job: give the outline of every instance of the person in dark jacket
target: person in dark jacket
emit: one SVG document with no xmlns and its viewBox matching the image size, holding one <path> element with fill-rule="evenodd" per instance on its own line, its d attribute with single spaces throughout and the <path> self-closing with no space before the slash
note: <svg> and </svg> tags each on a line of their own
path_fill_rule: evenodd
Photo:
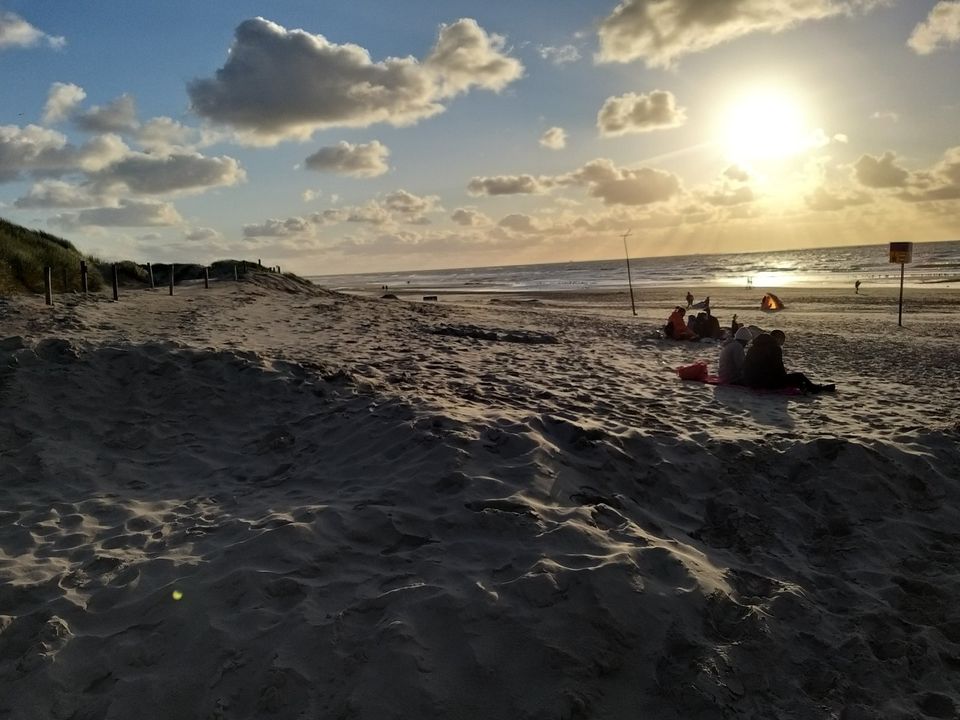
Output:
<svg viewBox="0 0 960 720">
<path fill-rule="evenodd" d="M 831 384 L 823 385 L 811 382 L 803 373 L 798 372 L 788 373 L 784 366 L 781 348 L 785 341 L 785 334 L 779 330 L 775 330 L 770 333 L 762 333 L 753 340 L 746 354 L 743 371 L 745 384 L 753 388 L 774 389 L 794 387 L 806 392 L 835 391 L 835 385 Z"/>
</svg>

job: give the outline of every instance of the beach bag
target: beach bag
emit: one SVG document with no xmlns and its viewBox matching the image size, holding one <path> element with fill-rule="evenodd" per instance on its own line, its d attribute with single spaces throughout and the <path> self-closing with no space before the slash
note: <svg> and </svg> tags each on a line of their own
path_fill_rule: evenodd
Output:
<svg viewBox="0 0 960 720">
<path fill-rule="evenodd" d="M 708 375 L 708 367 L 705 361 L 700 360 L 692 364 L 684 366 L 677 367 L 676 371 L 679 377 L 684 380 L 688 380 L 705 381 Z"/>
</svg>

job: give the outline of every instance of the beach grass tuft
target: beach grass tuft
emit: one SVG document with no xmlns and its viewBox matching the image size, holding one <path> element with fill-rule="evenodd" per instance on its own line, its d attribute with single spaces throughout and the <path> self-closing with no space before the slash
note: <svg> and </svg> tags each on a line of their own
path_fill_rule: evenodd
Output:
<svg viewBox="0 0 960 720">
<path fill-rule="evenodd" d="M 81 260 L 88 260 L 88 285 L 90 290 L 98 290 L 104 283 L 93 262 L 80 253 L 70 241 L 42 231 L 28 229 L 0 218 L 0 293 L 5 294 L 24 292 L 40 293 L 44 291 L 44 267 L 53 267 L 53 287 L 58 291 L 81 290 L 80 265 Z"/>
</svg>

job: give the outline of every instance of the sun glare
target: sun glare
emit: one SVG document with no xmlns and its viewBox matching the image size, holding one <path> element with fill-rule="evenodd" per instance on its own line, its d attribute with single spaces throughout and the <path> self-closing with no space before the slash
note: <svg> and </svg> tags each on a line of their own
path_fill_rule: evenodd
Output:
<svg viewBox="0 0 960 720">
<path fill-rule="evenodd" d="M 780 90 L 762 90 L 746 94 L 732 104 L 726 116 L 722 131 L 727 155 L 731 161 L 743 163 L 787 158 L 798 154 L 816 145 L 816 134 L 809 126 L 805 111 L 799 101 L 790 93 Z"/>
</svg>

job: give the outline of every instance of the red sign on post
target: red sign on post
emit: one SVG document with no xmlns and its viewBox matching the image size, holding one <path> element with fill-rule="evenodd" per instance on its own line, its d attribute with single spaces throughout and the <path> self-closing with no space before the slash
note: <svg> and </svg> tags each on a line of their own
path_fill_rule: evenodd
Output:
<svg viewBox="0 0 960 720">
<path fill-rule="evenodd" d="M 889 262 L 901 264 L 912 262 L 912 258 L 913 242 L 891 242 L 889 245 Z"/>
</svg>

